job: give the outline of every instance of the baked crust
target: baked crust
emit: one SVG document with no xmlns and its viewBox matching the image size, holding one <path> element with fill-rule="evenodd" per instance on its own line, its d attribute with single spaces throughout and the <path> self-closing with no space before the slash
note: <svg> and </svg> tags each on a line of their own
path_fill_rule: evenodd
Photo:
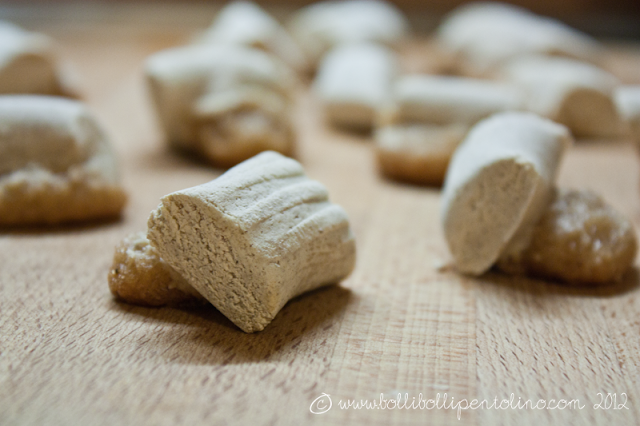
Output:
<svg viewBox="0 0 640 426">
<path fill-rule="evenodd" d="M 147 60 L 146 75 L 152 97 L 168 141 L 172 147 L 192 152 L 217 167 L 231 167 L 263 151 L 272 150 L 288 156 L 293 155 L 296 139 L 294 128 L 290 119 L 297 80 L 292 70 L 276 58 L 260 50 L 244 46 L 222 45 L 191 45 L 159 52 Z"/>
<path fill-rule="evenodd" d="M 119 186 L 83 179 L 82 175 L 71 177 L 54 174 L 48 171 L 41 169 L 37 170 L 22 170 L 0 180 L 0 225 L 7 226 L 34 225 L 42 224 L 47 225 L 94 220 L 104 220 L 115 219 L 119 217 L 127 199 L 125 192 Z"/>
<path fill-rule="evenodd" d="M 588 191 L 560 190 L 556 197 L 534 229 L 530 246 L 523 255 L 523 263 L 527 273 L 571 283 L 581 283 L 602 284 L 620 280 L 633 263 L 637 252 L 637 243 L 634 228 L 630 221 L 605 202 L 600 196 Z"/>
<path fill-rule="evenodd" d="M 57 97 L 26 95 L 0 96 L 0 226 L 48 225 L 91 220 L 104 220 L 117 218 L 126 202 L 126 195 L 119 183 L 117 160 L 104 133 L 95 120 L 81 103 Z"/>
<path fill-rule="evenodd" d="M 144 231 L 128 235 L 116 248 L 112 266 L 108 276 L 109 287 L 113 295 L 120 300 L 134 304 L 146 306 L 186 306 L 203 305 L 208 302 L 194 289 L 170 266 L 162 260 L 155 248 L 151 246 Z"/>
<path fill-rule="evenodd" d="M 388 178 L 417 184 L 442 185 L 452 155 L 465 136 L 467 127 L 463 125 L 435 126 L 422 125 L 397 125 L 380 128 L 376 132 L 376 154 L 379 170 Z"/>
</svg>

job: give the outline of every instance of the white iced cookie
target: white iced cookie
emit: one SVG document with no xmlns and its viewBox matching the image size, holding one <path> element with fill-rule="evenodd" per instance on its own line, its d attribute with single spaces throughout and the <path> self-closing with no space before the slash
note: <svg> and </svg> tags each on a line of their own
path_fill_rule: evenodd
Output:
<svg viewBox="0 0 640 426">
<path fill-rule="evenodd" d="M 595 40 L 557 20 L 538 16 L 520 7 L 494 2 L 478 2 L 458 7 L 445 18 L 439 27 L 437 33 L 438 42 L 443 50 L 457 55 L 462 71 L 476 76 L 490 74 L 507 61 L 521 55 L 537 54 L 569 57 L 591 62 L 598 62 L 601 48 Z"/>
<path fill-rule="evenodd" d="M 295 76 L 289 67 L 263 51 L 243 46 L 221 45 L 198 45 L 166 50 L 150 56 L 146 64 L 146 75 L 157 112 L 170 144 L 175 147 L 197 153 L 216 166 L 229 167 L 265 150 L 274 150 L 290 156 L 294 150 L 295 138 L 290 116 L 293 92 L 296 82 Z"/>
<path fill-rule="evenodd" d="M 341 44 L 367 41 L 392 46 L 396 44 L 407 35 L 409 27 L 407 19 L 396 7 L 389 3 L 377 0 L 351 0 L 349 1 L 327 1 L 315 3 L 305 7 L 296 12 L 288 25 L 292 35 L 303 49 L 311 62 L 314 66 L 318 64 L 324 54 L 332 48 Z"/>
<path fill-rule="evenodd" d="M 70 84 L 68 75 L 58 66 L 55 56 L 53 41 L 45 35 L 26 31 L 17 26 L 5 21 L 0 21 L 0 94 L 30 94 L 76 96 L 77 92 Z"/>
<path fill-rule="evenodd" d="M 305 55 L 301 49 L 280 23 L 254 2 L 246 1 L 235 1 L 222 8 L 209 28 L 198 38 L 197 43 L 214 43 L 238 45 L 244 45 L 264 50 L 273 54 L 294 69 L 300 71 L 305 71 L 308 67 Z"/>
<path fill-rule="evenodd" d="M 31 95 L 0 95 L 0 225 L 24 225 L 45 224 L 113 218 L 119 216 L 127 197 L 120 185 L 116 159 L 102 130 L 87 110 L 81 103 L 63 98 Z"/>
<path fill-rule="evenodd" d="M 614 97 L 619 116 L 623 119 L 626 124 L 628 131 L 637 144 L 640 144 L 640 85 L 630 86 L 620 86 L 615 89 Z"/>
<path fill-rule="evenodd" d="M 327 121 L 335 126 L 367 130 L 373 126 L 377 110 L 389 100 L 392 82 L 398 72 L 398 66 L 395 54 L 388 48 L 372 43 L 355 43 L 339 46 L 330 51 L 322 60 L 313 86 L 314 91 L 322 103 L 325 117 Z"/>
<path fill-rule="evenodd" d="M 161 257 L 221 312 L 245 332 L 261 331 L 291 298 L 313 289 L 340 281 L 352 271 L 355 261 L 355 242 L 344 210 L 328 201 L 327 191 L 322 185 L 306 177 L 300 163 L 273 152 L 264 152 L 236 166 L 212 182 L 166 195 L 148 220 L 148 238 Z"/>
<path fill-rule="evenodd" d="M 621 130 L 621 122 L 613 98 L 614 89 L 620 83 L 613 75 L 593 65 L 570 59 L 535 56 L 517 59 L 506 64 L 501 71 L 502 76 L 509 81 L 522 87 L 527 94 L 527 109 L 567 126 L 575 137 L 594 138 L 619 137 Z"/>
<path fill-rule="evenodd" d="M 453 155 L 444 184 L 441 211 L 445 236 L 457 269 L 463 273 L 474 275 L 482 274 L 498 261 L 516 262 L 529 244 L 532 230 L 551 201 L 557 168 L 564 151 L 571 143 L 571 136 L 565 127 L 529 113 L 510 112 L 497 114 L 479 123 L 473 128 Z"/>
<path fill-rule="evenodd" d="M 517 88 L 507 84 L 468 78 L 413 75 L 400 78 L 394 85 L 390 102 L 379 111 L 378 126 L 375 133 L 376 149 L 379 167 L 383 174 L 392 178 L 416 183 L 438 185 L 442 183 L 451 156 L 466 134 L 467 130 L 479 120 L 497 112 L 521 109 L 524 101 L 522 92 Z"/>
</svg>

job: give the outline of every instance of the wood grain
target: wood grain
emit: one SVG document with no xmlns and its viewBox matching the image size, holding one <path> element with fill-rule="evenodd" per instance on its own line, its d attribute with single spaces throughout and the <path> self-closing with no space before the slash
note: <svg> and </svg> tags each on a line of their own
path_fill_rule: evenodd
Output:
<svg viewBox="0 0 640 426">
<path fill-rule="evenodd" d="M 463 278 L 446 267 L 450 259 L 438 224 L 439 190 L 391 183 L 377 175 L 369 137 L 336 132 L 324 126 L 318 105 L 306 91 L 300 93 L 295 116 L 301 143 L 298 157 L 310 175 L 328 186 L 332 200 L 345 208 L 351 219 L 358 244 L 358 265 L 352 276 L 341 284 L 302 296 L 288 304 L 269 327 L 261 333 L 245 335 L 213 308 L 192 311 L 142 308 L 116 303 L 109 294 L 106 279 L 115 244 L 128 233 L 145 228 L 147 217 L 163 194 L 213 179 L 222 172 L 165 150 L 142 80 L 142 62 L 149 53 L 186 41 L 198 24 L 135 26 L 133 18 L 93 24 L 34 21 L 61 42 L 62 55 L 74 63 L 83 79 L 86 99 L 110 133 L 120 157 L 130 201 L 122 221 L 94 226 L 6 232 L 0 235 L 0 425 L 135 425 L 317 424 L 408 425 L 412 424 L 529 425 L 635 425 L 640 417 L 640 296 L 638 271 L 611 288 L 581 288 L 491 274 L 475 279 Z M 577 144 L 567 156 L 559 179 L 563 185 L 593 188 L 640 224 L 638 157 L 631 143 L 603 141 Z M 469 410 L 458 420 L 454 410 L 340 410 L 339 400 L 391 398 L 399 392 L 427 399 L 446 393 L 456 399 L 501 399 L 513 393 L 516 399 L 579 399 L 584 410 Z M 612 48 L 611 67 L 626 81 L 639 83 L 640 47 Z M 598 392 L 628 394 L 627 409 L 602 411 L 592 409 Z M 407 45 L 405 62 L 414 71 L 435 66 L 422 57 L 424 41 Z M 332 410 L 319 416 L 309 413 L 310 403 L 324 392 L 332 397 Z"/>
</svg>

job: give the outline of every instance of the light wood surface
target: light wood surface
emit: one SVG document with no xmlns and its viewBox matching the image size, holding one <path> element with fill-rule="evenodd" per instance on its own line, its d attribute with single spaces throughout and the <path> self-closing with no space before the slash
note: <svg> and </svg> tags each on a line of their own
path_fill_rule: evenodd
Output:
<svg viewBox="0 0 640 426">
<path fill-rule="evenodd" d="M 142 62 L 149 53 L 187 41 L 193 27 L 162 24 L 136 26 L 131 17 L 106 23 L 50 22 L 42 18 L 30 26 L 44 30 L 60 40 L 62 55 L 75 65 L 82 78 L 85 98 L 110 133 L 122 162 L 123 177 L 131 198 L 122 220 L 116 223 L 41 231 L 3 232 L 0 236 L 0 425 L 257 425 L 350 424 L 373 425 L 636 425 L 640 416 L 640 288 L 637 270 L 621 283 L 601 289 L 570 287 L 491 274 L 475 279 L 461 277 L 447 267 L 450 259 L 438 224 L 439 192 L 434 188 L 406 186 L 382 180 L 376 172 L 371 142 L 366 136 L 337 133 L 325 127 L 316 100 L 302 91 L 296 113 L 300 141 L 299 158 L 309 175 L 328 186 L 333 201 L 343 206 L 349 214 L 357 240 L 358 260 L 354 274 L 340 285 L 320 290 L 291 301 L 265 331 L 247 336 L 214 309 L 186 310 L 141 308 L 115 302 L 109 293 L 106 278 L 116 243 L 128 233 L 146 228 L 147 217 L 163 194 L 213 179 L 222 172 L 166 151 L 143 85 Z M 631 143 L 603 141 L 577 144 L 566 157 L 560 177 L 560 184 L 597 190 L 640 225 L 639 171 L 637 154 Z M 455 410 L 341 410 L 338 401 L 389 398 L 398 392 L 428 399 L 446 392 L 449 398 L 489 400 L 513 397 L 524 400 L 579 399 L 583 409 L 548 410 L 486 409 L 464 411 L 458 421 Z M 609 65 L 624 81 L 640 83 L 640 47 L 612 46 Z M 420 41 L 406 47 L 407 62 L 414 71 L 432 67 Z M 595 410 L 599 392 L 616 394 L 619 405 L 627 394 L 626 410 Z M 310 413 L 310 404 L 324 392 L 332 397 L 332 410 L 318 416 Z"/>
</svg>

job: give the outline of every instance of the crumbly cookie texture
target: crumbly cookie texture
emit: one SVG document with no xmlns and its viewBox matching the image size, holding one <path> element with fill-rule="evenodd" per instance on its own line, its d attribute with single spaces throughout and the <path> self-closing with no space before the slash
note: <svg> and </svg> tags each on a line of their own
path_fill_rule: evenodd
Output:
<svg viewBox="0 0 640 426">
<path fill-rule="evenodd" d="M 0 96 L 0 226 L 51 224 L 93 220 L 110 219 L 118 217 L 126 201 L 126 195 L 120 185 L 116 159 L 103 132 L 94 119 L 81 103 L 63 98 L 31 95 Z"/>
<path fill-rule="evenodd" d="M 512 113 L 496 114 L 475 126 L 454 154 L 446 176 L 442 199 L 442 216 L 444 232 L 457 269 L 466 274 L 479 275 L 485 272 L 500 259 L 517 258 L 528 245 L 532 230 L 551 200 L 558 165 L 565 150 L 571 143 L 570 134 L 565 127 L 529 113 Z"/>
<path fill-rule="evenodd" d="M 328 201 L 327 191 L 322 185 L 306 177 L 299 163 L 274 152 L 265 152 L 245 161 L 211 182 L 166 195 L 148 220 L 148 238 L 162 258 L 220 311 L 245 332 L 261 331 L 291 298 L 313 289 L 340 281 L 352 271 L 355 261 L 355 242 L 344 210 Z"/>
<path fill-rule="evenodd" d="M 282 62 L 260 50 L 238 45 L 194 45 L 162 51 L 150 57 L 146 65 L 146 75 L 155 106 L 169 142 L 173 147 L 197 153 L 215 166 L 229 167 L 265 150 L 274 150 L 290 156 L 295 146 L 295 134 L 291 120 L 294 88 L 296 84 L 295 74 Z"/>
<path fill-rule="evenodd" d="M 17 26 L 5 21 L 0 21 L 0 94 L 35 94 L 77 97 L 78 92 L 72 82 L 68 69 L 59 67 L 55 55 L 55 44 L 52 39 L 42 34 L 28 32 Z"/>
<path fill-rule="evenodd" d="M 335 126 L 360 130 L 370 130 L 374 124 L 376 113 L 390 98 L 392 82 L 398 71 L 398 62 L 396 56 L 389 48 L 373 43 L 355 43 L 336 47 L 326 54 L 321 63 L 313 87 L 314 91 L 323 105 L 325 119 L 331 124 Z"/>
<path fill-rule="evenodd" d="M 244 45 L 265 50 L 273 54 L 279 58 L 293 69 L 299 71 L 307 71 L 309 67 L 305 54 L 280 23 L 254 2 L 248 1 L 233 1 L 221 9 L 210 26 L 195 42 L 202 43 L 210 43 Z"/>
<path fill-rule="evenodd" d="M 147 306 L 190 306 L 208 303 L 187 281 L 161 258 L 155 248 L 150 245 L 145 232 L 139 232 L 126 237 L 116 248 L 112 266 L 108 276 L 109 287 L 113 295 L 124 302 Z"/>
<path fill-rule="evenodd" d="M 618 114 L 614 101 L 614 89 L 620 84 L 615 76 L 593 65 L 568 58 L 535 56 L 516 59 L 506 64 L 501 71 L 501 76 L 524 89 L 527 95 L 527 110 L 548 118 L 568 127 L 576 138 L 604 138 L 621 136 L 622 122 Z"/>
<path fill-rule="evenodd" d="M 394 179 L 421 184 L 440 185 L 444 178 L 452 154 L 464 138 L 469 128 L 481 119 L 497 112 L 520 109 L 523 105 L 522 93 L 518 89 L 507 84 L 468 78 L 419 75 L 409 75 L 398 79 L 394 85 L 388 104 L 378 110 L 377 128 L 374 135 L 379 170 L 386 176 Z"/>
<path fill-rule="evenodd" d="M 618 281 L 632 265 L 637 251 L 637 243 L 635 231 L 630 221 L 610 206 L 599 196 L 589 191 L 559 190 L 556 197 L 533 230 L 530 245 L 523 253 L 519 265 L 502 265 L 498 263 L 499 268 L 513 271 L 514 267 L 525 273 L 572 283 L 585 283 L 600 284 Z"/>
</svg>

